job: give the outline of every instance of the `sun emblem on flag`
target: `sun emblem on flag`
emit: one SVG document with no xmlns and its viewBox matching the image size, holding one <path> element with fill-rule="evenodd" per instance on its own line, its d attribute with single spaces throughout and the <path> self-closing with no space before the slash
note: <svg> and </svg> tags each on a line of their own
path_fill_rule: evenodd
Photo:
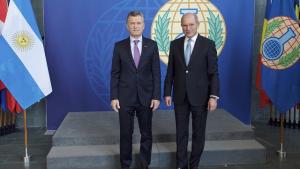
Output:
<svg viewBox="0 0 300 169">
<path fill-rule="evenodd" d="M 27 51 L 32 48 L 32 47 L 34 44 L 34 39 L 33 37 L 29 32 L 25 31 L 20 31 L 22 32 L 18 32 L 14 34 L 12 38 L 12 42 L 14 46 L 17 49 L 23 52 Z"/>
</svg>

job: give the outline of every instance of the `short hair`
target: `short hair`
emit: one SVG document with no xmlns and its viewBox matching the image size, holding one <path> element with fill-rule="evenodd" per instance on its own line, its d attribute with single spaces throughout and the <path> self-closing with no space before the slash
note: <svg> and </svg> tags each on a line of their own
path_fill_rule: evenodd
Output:
<svg viewBox="0 0 300 169">
<path fill-rule="evenodd" d="M 142 12 L 140 11 L 130 11 L 127 16 L 126 24 L 128 21 L 129 17 L 142 16 L 140 17 L 144 18 L 144 16 Z"/>
<path fill-rule="evenodd" d="M 193 15 L 195 20 L 198 25 L 199 25 L 200 22 L 199 21 L 197 14 L 193 13 L 185 13 L 181 18 L 181 23 L 182 25 L 183 17 L 187 14 L 192 14 Z"/>
</svg>

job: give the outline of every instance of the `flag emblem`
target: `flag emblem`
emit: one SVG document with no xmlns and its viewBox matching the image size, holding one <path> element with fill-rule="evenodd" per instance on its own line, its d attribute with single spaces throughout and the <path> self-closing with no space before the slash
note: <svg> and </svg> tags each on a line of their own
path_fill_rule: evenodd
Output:
<svg viewBox="0 0 300 169">
<path fill-rule="evenodd" d="M 184 35 L 181 28 L 181 18 L 183 14 L 188 13 L 193 13 L 197 14 L 200 24 L 198 29 L 198 33 L 214 41 L 217 51 L 217 55 L 220 55 L 224 47 L 226 39 L 226 28 L 225 21 L 222 14 L 219 10 L 214 4 L 209 1 L 190 0 L 186 2 L 175 2 L 170 0 L 163 5 L 157 13 L 153 20 L 151 30 L 151 38 L 156 41 L 159 49 L 159 53 L 161 61 L 166 64 L 168 63 L 168 59 L 170 42 L 175 39 L 182 37 Z"/>
<path fill-rule="evenodd" d="M 269 68 L 279 70 L 286 69 L 290 67 L 296 63 L 299 59 L 300 49 L 299 35 L 300 29 L 296 21 L 289 17 L 283 16 L 279 16 L 272 19 L 268 21 L 268 25 L 266 30 L 265 37 L 263 41 L 262 50 L 263 57 L 261 58 L 264 65 Z"/>
<path fill-rule="evenodd" d="M 12 42 L 13 46 L 18 50 L 22 52 L 29 51 L 27 50 L 31 49 L 34 43 L 34 38 L 29 32 L 25 31 L 20 31 L 22 32 L 18 32 L 13 35 Z"/>
</svg>

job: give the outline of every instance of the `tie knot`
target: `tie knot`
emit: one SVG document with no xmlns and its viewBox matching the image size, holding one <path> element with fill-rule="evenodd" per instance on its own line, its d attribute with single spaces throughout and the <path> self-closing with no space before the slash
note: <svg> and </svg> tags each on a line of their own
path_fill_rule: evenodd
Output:
<svg viewBox="0 0 300 169">
<path fill-rule="evenodd" d="M 135 40 L 133 41 L 135 45 L 137 45 L 139 41 L 140 40 Z"/>
<path fill-rule="evenodd" d="M 191 43 L 192 42 L 192 38 L 188 38 L 188 43 Z"/>
</svg>

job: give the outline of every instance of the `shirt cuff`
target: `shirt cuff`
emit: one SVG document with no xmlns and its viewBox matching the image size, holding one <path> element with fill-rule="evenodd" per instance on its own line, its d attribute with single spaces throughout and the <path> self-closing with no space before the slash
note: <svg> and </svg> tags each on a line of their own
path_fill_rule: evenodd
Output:
<svg viewBox="0 0 300 169">
<path fill-rule="evenodd" d="M 211 98 L 218 100 L 219 98 L 219 97 L 214 95 L 210 95 L 210 99 Z"/>
</svg>

